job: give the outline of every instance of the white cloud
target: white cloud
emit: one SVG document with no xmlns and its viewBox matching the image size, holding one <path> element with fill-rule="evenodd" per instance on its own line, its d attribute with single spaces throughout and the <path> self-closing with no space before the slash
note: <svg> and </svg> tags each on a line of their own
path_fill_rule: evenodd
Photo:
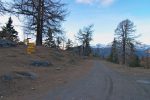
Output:
<svg viewBox="0 0 150 100">
<path fill-rule="evenodd" d="M 103 6 L 108 6 L 114 3 L 115 0 L 76 0 L 77 3 L 90 4 L 95 3 L 99 3 Z"/>
<path fill-rule="evenodd" d="M 88 4 L 92 3 L 94 0 L 75 0 L 78 2 L 76 3 L 81 3 Z"/>
<path fill-rule="evenodd" d="M 114 0 L 100 0 L 100 3 L 104 6 L 108 6 L 112 4 L 113 4 Z"/>
</svg>

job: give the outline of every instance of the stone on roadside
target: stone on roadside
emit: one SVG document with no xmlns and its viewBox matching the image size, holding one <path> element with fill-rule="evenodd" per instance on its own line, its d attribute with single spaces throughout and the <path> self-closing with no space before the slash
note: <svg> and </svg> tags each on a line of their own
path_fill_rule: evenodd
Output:
<svg viewBox="0 0 150 100">
<path fill-rule="evenodd" d="M 0 78 L 2 81 L 13 81 L 11 80 L 22 78 L 23 79 L 24 78 L 33 80 L 37 79 L 38 75 L 36 73 L 23 71 L 14 71 L 16 72 L 11 72 L 7 74 L 2 75 Z"/>
<path fill-rule="evenodd" d="M 36 61 L 32 61 L 31 64 L 32 66 L 39 67 L 46 67 L 54 65 L 50 62 L 46 61 L 42 61 L 34 60 Z"/>
<path fill-rule="evenodd" d="M 38 75 L 37 74 L 32 72 L 27 72 L 24 71 L 20 72 L 15 72 L 17 77 L 26 78 L 34 80 L 37 79 Z"/>
<path fill-rule="evenodd" d="M 61 68 L 59 67 L 57 67 L 56 70 L 61 70 Z"/>
<path fill-rule="evenodd" d="M 31 88 L 31 90 L 35 90 L 35 88 Z"/>
</svg>

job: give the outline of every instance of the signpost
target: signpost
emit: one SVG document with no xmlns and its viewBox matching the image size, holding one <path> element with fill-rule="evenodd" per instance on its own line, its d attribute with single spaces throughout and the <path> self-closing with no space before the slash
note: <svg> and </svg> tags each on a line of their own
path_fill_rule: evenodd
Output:
<svg viewBox="0 0 150 100">
<path fill-rule="evenodd" d="M 27 54 L 30 54 L 35 53 L 35 49 L 36 47 L 34 43 L 29 43 L 29 39 L 31 38 L 27 38 Z"/>
<path fill-rule="evenodd" d="M 27 53 L 30 54 L 35 53 L 35 44 L 33 43 L 28 43 L 27 48 Z"/>
</svg>

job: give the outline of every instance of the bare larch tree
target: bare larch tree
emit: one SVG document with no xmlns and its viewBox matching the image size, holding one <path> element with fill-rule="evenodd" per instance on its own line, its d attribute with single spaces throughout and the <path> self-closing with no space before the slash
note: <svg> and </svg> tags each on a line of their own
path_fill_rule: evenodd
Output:
<svg viewBox="0 0 150 100">
<path fill-rule="evenodd" d="M 85 56 L 89 56 L 90 52 L 91 52 L 90 43 L 92 41 L 93 29 L 92 30 L 93 26 L 94 25 L 90 25 L 88 26 L 83 28 L 82 30 L 80 29 L 76 37 L 77 39 L 77 41 L 78 39 L 81 44 L 82 42 L 82 50 L 83 48 L 82 52 L 83 50 L 83 55 Z"/>
<path fill-rule="evenodd" d="M 126 59 L 127 61 L 127 56 L 131 55 L 129 54 L 129 52 L 131 53 L 133 50 L 130 49 L 132 48 L 134 43 L 135 43 L 135 38 L 138 36 L 135 36 L 135 27 L 133 22 L 128 19 L 125 19 L 127 20 L 122 20 L 124 21 L 120 22 L 115 31 L 116 38 L 117 40 L 120 44 L 120 48 L 122 61 L 122 64 L 126 64 L 127 63 Z"/>
<path fill-rule="evenodd" d="M 61 31 L 61 22 L 64 21 L 67 14 L 67 9 L 65 8 L 65 4 L 60 0 L 14 0 L 13 6 L 13 10 L 12 12 L 16 14 L 20 14 L 25 16 L 28 21 L 28 26 L 31 30 L 31 26 L 36 32 L 36 45 L 40 46 L 41 44 L 42 46 L 42 40 L 43 34 L 48 32 L 51 28 L 53 31 L 53 32 L 57 32 Z"/>
</svg>

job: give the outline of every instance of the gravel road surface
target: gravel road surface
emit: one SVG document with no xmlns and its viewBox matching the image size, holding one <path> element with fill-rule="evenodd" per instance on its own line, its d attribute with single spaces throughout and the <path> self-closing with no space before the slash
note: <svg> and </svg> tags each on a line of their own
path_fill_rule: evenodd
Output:
<svg viewBox="0 0 150 100">
<path fill-rule="evenodd" d="M 117 72 L 111 69 L 106 66 L 101 62 L 97 61 L 94 61 L 94 65 L 92 69 L 86 76 L 82 77 L 78 80 L 73 81 L 63 86 L 58 87 L 50 91 L 42 97 L 38 98 L 35 99 L 37 100 L 150 100 L 150 77 L 132 77 L 128 75 L 126 75 L 122 73 Z"/>
</svg>

